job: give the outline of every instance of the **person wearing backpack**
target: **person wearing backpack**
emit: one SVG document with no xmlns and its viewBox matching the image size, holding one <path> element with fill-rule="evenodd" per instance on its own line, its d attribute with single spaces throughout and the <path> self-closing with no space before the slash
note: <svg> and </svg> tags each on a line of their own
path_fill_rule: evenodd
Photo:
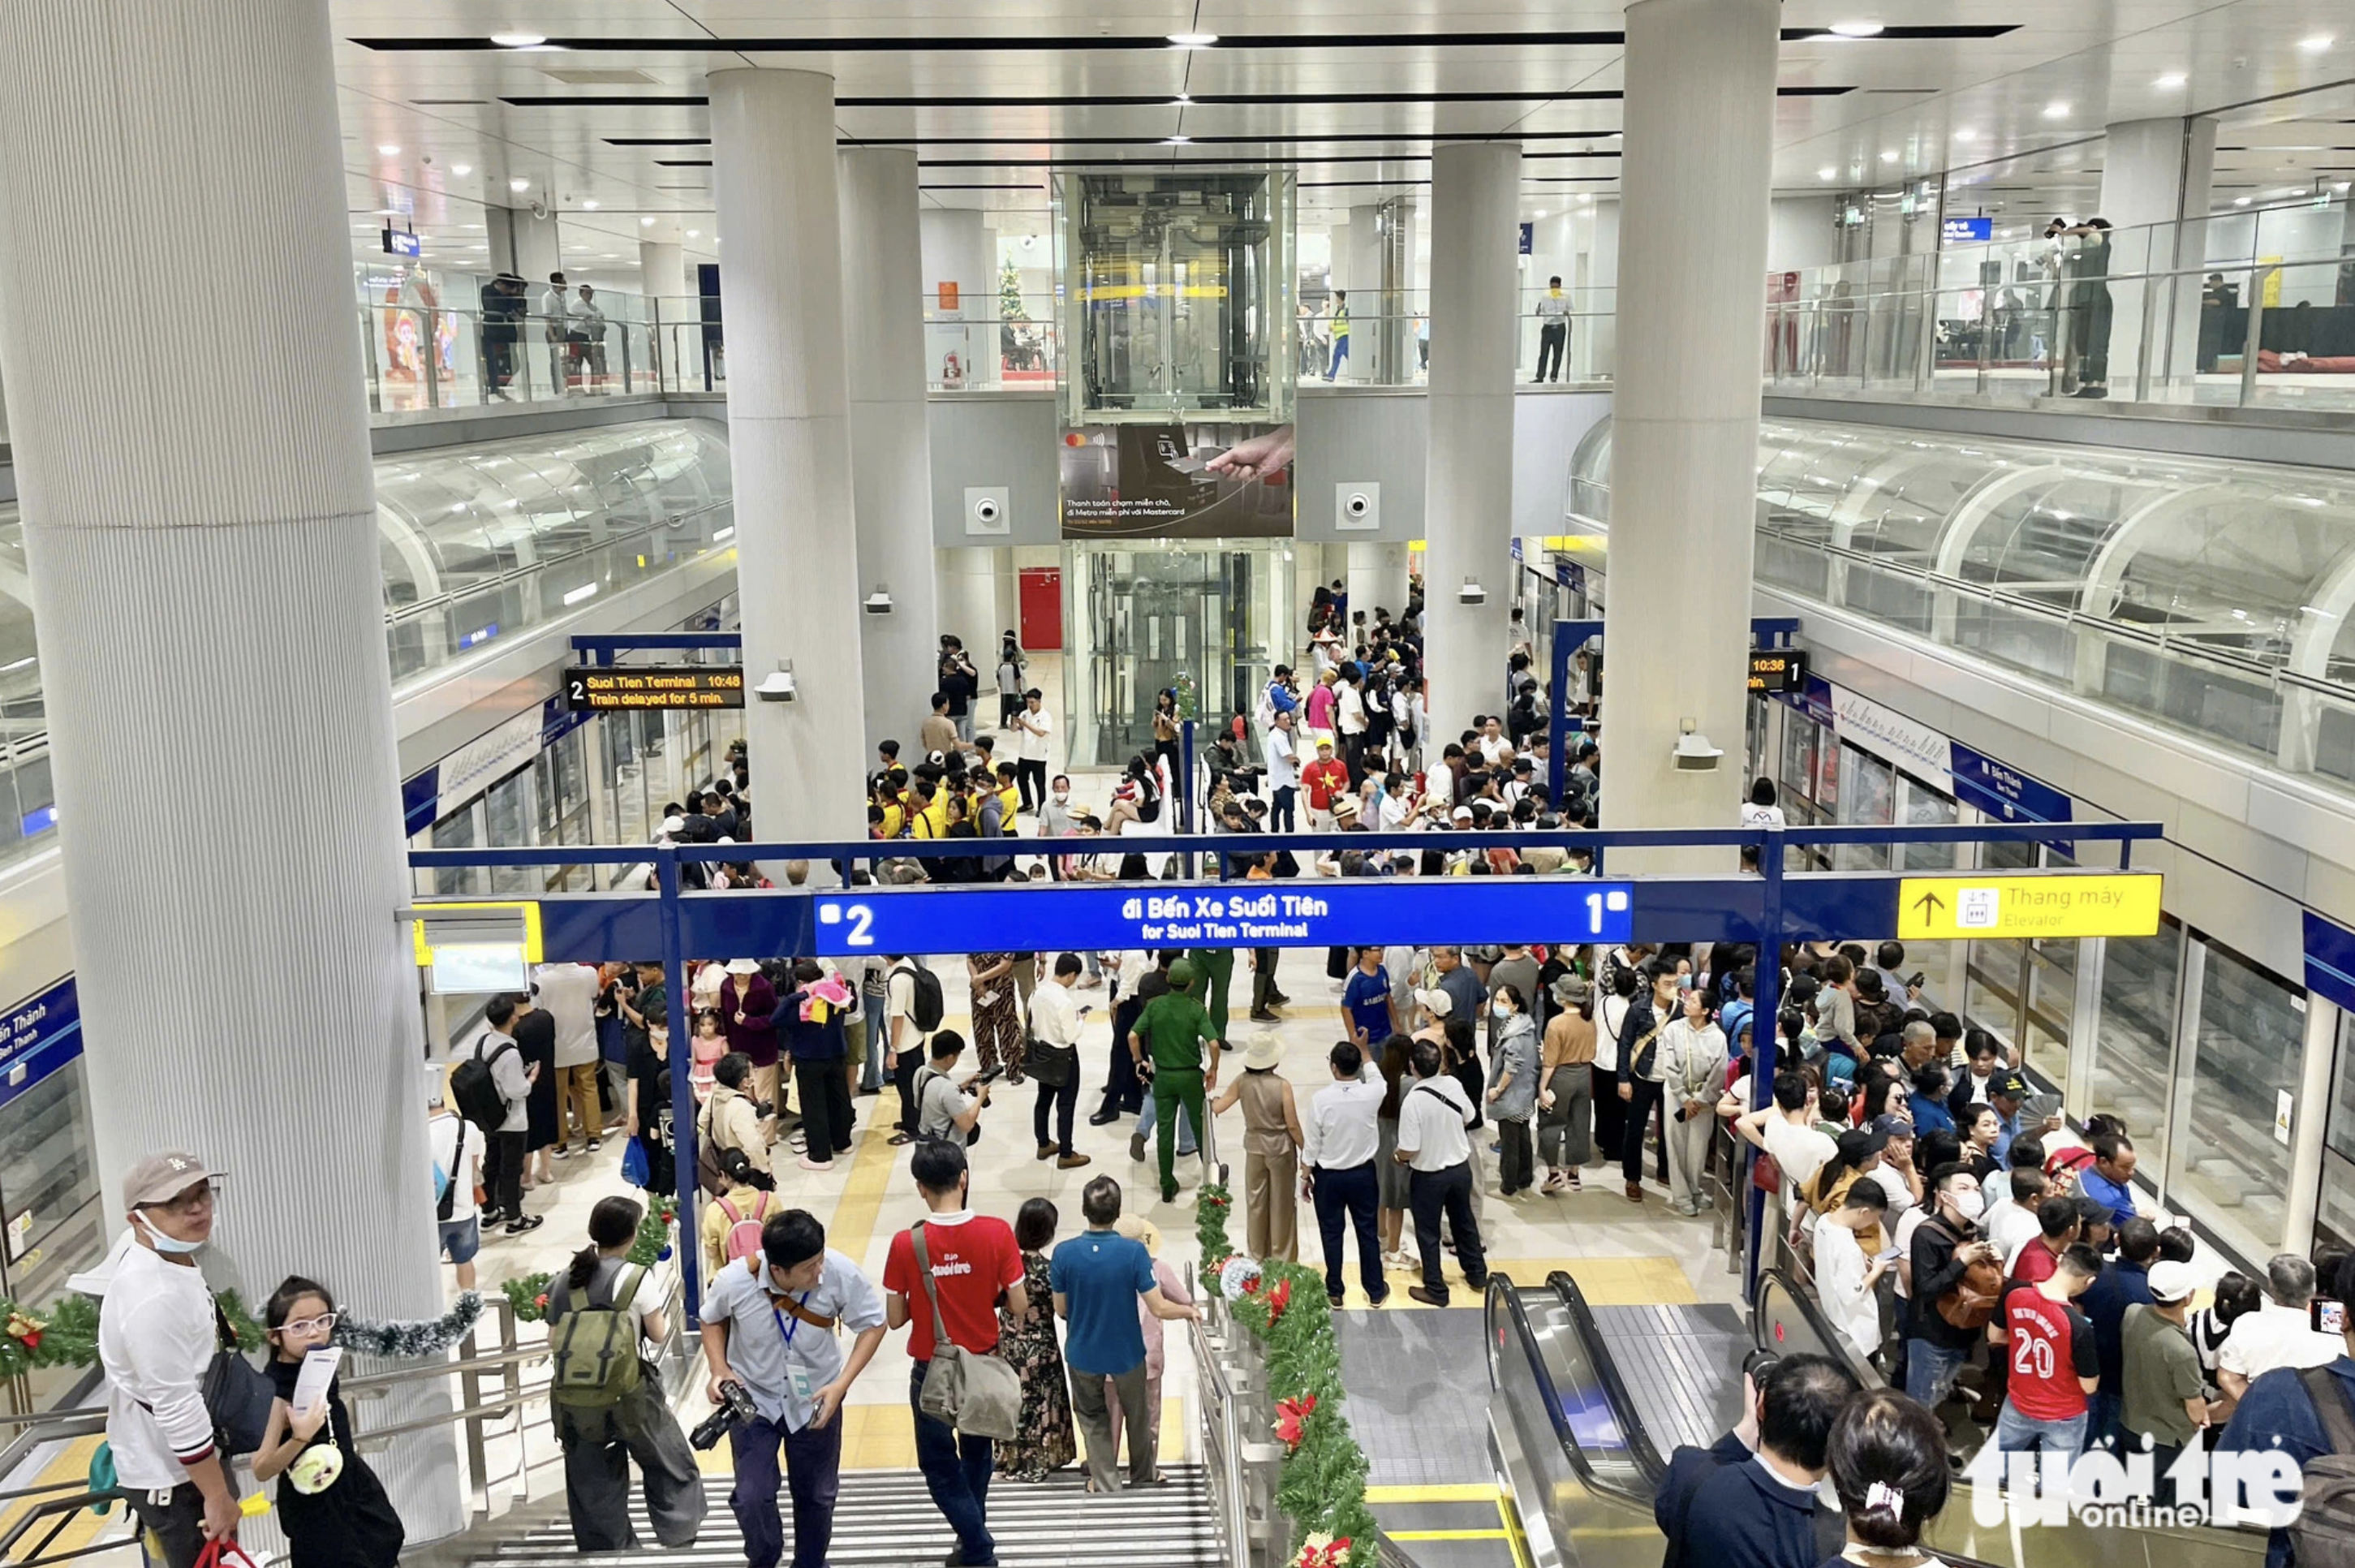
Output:
<svg viewBox="0 0 2355 1568">
<path fill-rule="evenodd" d="M 940 1028 L 945 1011 L 940 978 L 911 955 L 886 955 L 886 1019 L 890 1061 L 900 1106 L 898 1130 L 890 1141 L 895 1147 L 911 1142 L 916 1136 L 919 1108 L 916 1083 L 918 1073 L 929 1058 L 929 1037 Z"/>
<path fill-rule="evenodd" d="M 1977 1222 L 1984 1202 L 1977 1179 L 1967 1166 L 1950 1161 L 1934 1168 L 1929 1179 L 1934 1197 L 1934 1213 L 1913 1232 L 1911 1253 L 1911 1316 L 1907 1328 L 1906 1393 L 1934 1410 L 1954 1387 L 1958 1371 L 1980 1341 L 1994 1313 L 2001 1284 L 2001 1263 L 1992 1244 L 1978 1237 Z"/>
<path fill-rule="evenodd" d="M 429 1136 L 434 1176 L 440 1252 L 455 1265 L 457 1283 L 462 1290 L 474 1290 L 477 1282 L 474 1260 L 479 1252 L 481 1240 L 480 1205 L 477 1198 L 485 1145 L 484 1135 L 447 1106 L 442 1077 L 438 1069 L 429 1072 Z"/>
<path fill-rule="evenodd" d="M 709 1374 L 706 1396 L 718 1405 L 724 1384 L 734 1383 L 749 1397 L 759 1418 L 730 1429 L 735 1482 L 730 1503 L 742 1533 L 747 1568 L 775 1568 L 783 1555 L 783 1534 L 779 1512 L 780 1454 L 794 1508 L 794 1568 L 826 1568 L 837 1495 L 844 1424 L 838 1414 L 848 1391 L 879 1350 L 886 1333 L 887 1313 L 883 1295 L 847 1255 L 829 1248 L 821 1222 L 804 1211 L 791 1210 L 768 1216 L 754 1252 L 712 1275 L 700 1307 L 701 1342 Z M 854 1336 L 846 1350 L 841 1330 Z"/>
<path fill-rule="evenodd" d="M 694 1544 L 706 1511 L 705 1489 L 691 1450 L 664 1398 L 660 1376 L 643 1358 L 641 1336 L 659 1345 L 666 1337 L 666 1317 L 643 1267 L 626 1261 L 645 1211 L 628 1198 L 608 1197 L 593 1206 L 588 1225 L 591 1244 L 578 1253 L 549 1289 L 545 1317 L 551 1353 L 550 1410 L 565 1463 L 567 1506 L 577 1550 L 582 1553 L 631 1552 L 639 1546 L 629 1513 L 629 1465 L 634 1460 L 641 1474 L 647 1513 L 660 1544 L 676 1551 Z"/>
<path fill-rule="evenodd" d="M 716 1279 L 730 1263 L 739 1262 L 759 1251 L 762 1226 L 776 1211 L 773 1197 L 773 1178 L 740 1161 L 730 1162 L 726 1190 L 704 1206 L 699 1228 L 706 1280 Z"/>
<path fill-rule="evenodd" d="M 2217 1445 L 2217 1457 L 2228 1452 L 2254 1459 L 2259 1454 L 2279 1453 L 2297 1464 L 2303 1477 L 2303 1503 L 2294 1522 L 2270 1532 L 2265 1568 L 2355 1568 L 2355 1314 L 2349 1314 L 2343 1338 L 2346 1352 L 2325 1367 L 2281 1367 L 2255 1377 L 2235 1407 Z M 2339 1265 L 2332 1296 L 2344 1302 L 2355 1289 L 2355 1257 Z M 2245 1498 L 2243 1503 L 2263 1505 L 2264 1498 Z"/>
<path fill-rule="evenodd" d="M 480 1215 L 483 1225 L 505 1222 L 506 1235 L 525 1234 L 544 1223 L 544 1217 L 523 1214 L 522 1186 L 529 1125 L 528 1102 L 536 1069 L 528 1069 L 512 1031 L 518 1008 L 516 997 L 495 995 L 485 1010 L 485 1027 L 452 1072 L 450 1090 L 460 1114 L 485 1135 L 485 1181 L 490 1191 L 491 1206 Z"/>
<path fill-rule="evenodd" d="M 753 1071 L 748 1055 L 732 1051 L 723 1056 L 716 1067 L 714 1089 L 696 1122 L 696 1163 L 698 1184 L 705 1192 L 715 1197 L 726 1191 L 729 1185 L 727 1155 L 740 1152 L 751 1168 L 764 1175 L 773 1175 L 773 1151 L 761 1122 L 760 1108 L 751 1096 Z"/>
</svg>

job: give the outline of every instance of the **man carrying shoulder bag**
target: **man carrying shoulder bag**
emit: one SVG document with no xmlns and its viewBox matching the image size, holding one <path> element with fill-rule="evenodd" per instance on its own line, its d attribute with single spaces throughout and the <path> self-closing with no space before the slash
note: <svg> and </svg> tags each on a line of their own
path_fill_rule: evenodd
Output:
<svg viewBox="0 0 2355 1568">
<path fill-rule="evenodd" d="M 1011 1228 L 999 1219 L 974 1214 L 965 1205 L 970 1176 L 964 1148 L 954 1142 L 930 1138 L 920 1142 L 911 1154 L 911 1172 L 929 1211 L 927 1219 L 892 1238 L 883 1275 L 889 1327 L 908 1327 L 917 1458 L 931 1497 L 958 1537 L 958 1561 L 968 1568 L 992 1568 L 996 1548 L 986 1524 L 986 1499 L 994 1465 L 994 1438 L 1014 1435 L 1020 1403 L 1018 1377 L 996 1356 L 999 1298 L 1017 1317 L 1028 1312 L 1023 1261 Z"/>
</svg>

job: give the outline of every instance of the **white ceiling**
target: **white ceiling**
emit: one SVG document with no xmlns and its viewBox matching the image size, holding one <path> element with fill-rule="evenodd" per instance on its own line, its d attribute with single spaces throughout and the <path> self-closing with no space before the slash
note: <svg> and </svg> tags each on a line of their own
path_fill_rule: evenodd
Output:
<svg viewBox="0 0 2355 1568">
<path fill-rule="evenodd" d="M 917 142 L 928 202 L 960 207 L 1043 208 L 1049 159 L 1284 162 L 1298 167 L 1304 219 L 1422 187 L 1433 135 L 1520 135 L 1530 211 L 1617 188 L 1612 156 L 1620 123 L 1621 48 L 1615 41 L 1522 43 L 1493 35 L 1618 32 L 1623 7 L 1607 0 L 1295 0 L 1280 7 L 1236 0 L 339 0 L 333 12 L 355 225 L 389 207 L 410 214 L 447 261 L 479 241 L 480 205 L 549 201 L 566 215 L 567 250 L 626 274 L 639 239 L 674 240 L 709 257 L 714 234 L 708 145 L 613 145 L 614 139 L 694 141 L 709 133 L 702 106 L 643 101 L 701 94 L 707 70 L 753 65 L 830 71 L 839 99 L 969 99 L 982 103 L 843 105 L 837 113 L 844 138 Z M 2200 111 L 2221 118 L 2217 204 L 2355 176 L 2355 14 L 2343 0 L 2112 0 L 2101 5 L 2037 0 L 1789 0 L 1785 30 L 1863 19 L 1894 29 L 2017 25 L 1999 37 L 1785 38 L 1774 174 L 1779 193 L 1842 191 L 1960 170 L 1974 197 L 1999 211 L 2085 211 L 2097 189 L 2104 123 Z M 522 50 L 480 47 L 506 31 L 622 46 Z M 853 48 L 730 50 L 728 41 L 860 39 Z M 1220 47 L 1180 51 L 1162 41 L 1173 31 L 1220 34 Z M 439 41 L 422 49 L 370 48 L 353 39 Z M 1300 102 L 1300 95 L 1371 95 L 1388 101 Z M 1510 95 L 1483 101 L 1428 101 L 1427 94 Z"/>
</svg>

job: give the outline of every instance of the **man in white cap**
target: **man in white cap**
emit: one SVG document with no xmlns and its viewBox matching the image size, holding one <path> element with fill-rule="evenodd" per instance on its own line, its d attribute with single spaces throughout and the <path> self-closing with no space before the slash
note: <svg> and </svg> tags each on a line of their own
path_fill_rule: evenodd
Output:
<svg viewBox="0 0 2355 1568">
<path fill-rule="evenodd" d="M 2154 1449 L 2153 1473 L 2163 1488 L 2167 1472 L 2185 1447 L 2199 1443 L 2211 1420 L 2200 1360 L 2187 1327 L 2200 1277 L 2190 1263 L 2163 1260 L 2151 1264 L 2146 1279 L 2153 1302 L 2129 1305 L 2123 1320 L 2121 1340 L 2123 1376 L 2121 1421 L 2131 1453 L 2144 1438 Z"/>
<path fill-rule="evenodd" d="M 99 1328 L 99 1353 L 109 1388 L 108 1435 L 119 1482 L 143 1524 L 160 1542 L 167 1568 L 193 1568 L 208 1539 L 234 1540 L 241 1517 L 203 1395 L 202 1381 L 218 1346 L 213 1299 L 195 1263 L 214 1228 L 214 1171 L 191 1154 L 166 1151 L 139 1160 L 124 1179 L 123 1198 L 133 1242 L 114 1268 Z"/>
</svg>

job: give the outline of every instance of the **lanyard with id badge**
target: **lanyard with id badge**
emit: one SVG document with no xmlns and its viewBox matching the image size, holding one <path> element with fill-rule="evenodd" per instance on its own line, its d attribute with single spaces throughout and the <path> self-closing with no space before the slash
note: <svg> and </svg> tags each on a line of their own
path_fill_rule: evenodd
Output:
<svg viewBox="0 0 2355 1568">
<path fill-rule="evenodd" d="M 805 1292 L 799 1301 L 792 1303 L 797 1310 L 790 1324 L 777 1307 L 775 1297 L 771 1298 L 772 1312 L 788 1357 L 788 1375 L 791 1391 L 795 1400 L 806 1403 L 815 1403 L 816 1389 L 806 1368 L 791 1362 L 791 1353 L 795 1334 L 809 1319 L 806 1314 L 806 1303 L 813 1292 Z"/>
</svg>

